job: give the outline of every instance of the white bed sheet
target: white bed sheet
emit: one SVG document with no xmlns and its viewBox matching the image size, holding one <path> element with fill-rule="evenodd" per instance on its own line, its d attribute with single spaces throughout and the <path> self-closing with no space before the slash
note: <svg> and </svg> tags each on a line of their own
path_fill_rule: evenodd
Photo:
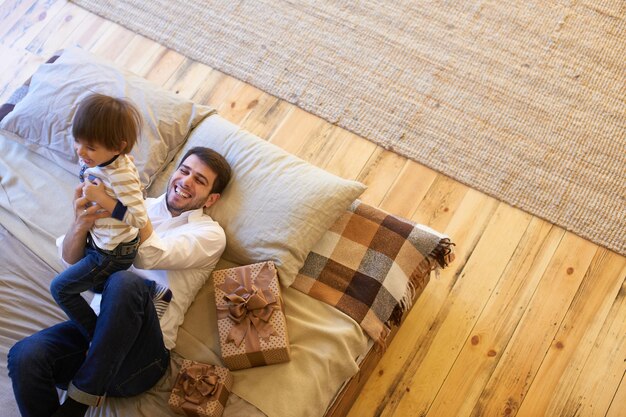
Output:
<svg viewBox="0 0 626 417">
<path fill-rule="evenodd" d="M 65 232 L 71 218 L 71 198 L 78 179 L 49 161 L 0 135 L 0 223 L 3 227 L 0 238 L 7 242 L 0 257 L 0 299 L 2 322 L 0 333 L 0 393 L 0 406 L 6 415 L 18 415 L 6 371 L 6 353 L 16 340 L 64 319 L 63 314 L 53 302 L 48 291 L 49 282 L 61 267 L 53 239 Z M 344 381 L 359 371 L 355 359 L 365 353 L 368 348 L 366 337 L 354 321 L 339 311 L 295 290 L 284 289 L 288 327 L 293 359 L 288 363 L 233 372 L 235 379 L 232 395 L 224 416 L 247 415 L 321 417 Z M 190 308 L 178 335 L 178 342 L 169 373 L 150 392 L 128 399 L 107 399 L 105 406 L 91 412 L 91 416 L 172 416 L 166 404 L 181 356 L 208 363 L 220 363 L 212 284 L 209 279 Z"/>
<path fill-rule="evenodd" d="M 47 284 L 57 274 L 28 248 L 8 232 L 4 227 L 0 226 L 0 244 L 3 249 L 0 253 L 0 332 L 0 407 L 3 416 L 18 416 L 19 412 L 14 399 L 7 370 L 7 357 L 8 351 L 15 341 L 44 328 L 66 319 L 63 313 L 51 298 Z M 170 368 L 164 378 L 146 394 L 128 399 L 108 399 L 105 407 L 90 410 L 89 416 L 145 416 L 164 417 L 173 415 L 166 405 L 173 381 L 177 374 L 182 358 L 179 354 L 173 353 Z M 232 395 L 229 400 L 223 417 L 247 416 L 254 417 L 262 417 L 266 415 L 249 403 L 236 395 Z"/>
</svg>

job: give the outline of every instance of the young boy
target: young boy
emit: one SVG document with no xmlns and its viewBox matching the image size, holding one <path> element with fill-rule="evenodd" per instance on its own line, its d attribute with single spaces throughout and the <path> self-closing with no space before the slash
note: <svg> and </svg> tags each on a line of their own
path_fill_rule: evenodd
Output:
<svg viewBox="0 0 626 417">
<path fill-rule="evenodd" d="M 94 332 L 97 316 L 80 293 L 90 289 L 101 292 L 106 280 L 112 273 L 127 269 L 132 265 L 140 243 L 138 231 L 147 224 L 147 215 L 143 200 L 143 195 L 137 169 L 128 154 L 136 143 L 141 124 L 141 116 L 135 107 L 127 101 L 99 94 L 91 94 L 79 104 L 73 121 L 72 132 L 75 139 L 75 148 L 82 167 L 79 176 L 83 186 L 83 194 L 86 199 L 111 213 L 111 217 L 97 220 L 88 235 L 84 258 L 61 273 L 51 283 L 52 296 L 69 318 L 79 324 L 86 336 L 91 339 Z M 159 318 L 163 315 L 171 299 L 171 290 L 147 279 Z"/>
</svg>

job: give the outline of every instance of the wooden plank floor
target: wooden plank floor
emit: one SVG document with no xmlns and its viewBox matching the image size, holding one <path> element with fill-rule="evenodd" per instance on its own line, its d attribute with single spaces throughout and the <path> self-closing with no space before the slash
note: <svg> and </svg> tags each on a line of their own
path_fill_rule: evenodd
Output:
<svg viewBox="0 0 626 417">
<path fill-rule="evenodd" d="M 448 233 L 456 243 L 456 261 L 431 282 L 414 307 L 349 412 L 350 417 L 377 416 L 518 416 L 522 417 L 549 416 L 626 416 L 626 259 L 570 233 L 384 149 L 211 68 L 195 62 L 63 0 L 0 0 L 0 98 L 2 102 L 56 50 L 76 43 L 183 96 L 218 108 L 222 116 L 296 155 L 337 175 L 362 181 L 369 187 L 361 198 L 368 203 Z"/>
</svg>

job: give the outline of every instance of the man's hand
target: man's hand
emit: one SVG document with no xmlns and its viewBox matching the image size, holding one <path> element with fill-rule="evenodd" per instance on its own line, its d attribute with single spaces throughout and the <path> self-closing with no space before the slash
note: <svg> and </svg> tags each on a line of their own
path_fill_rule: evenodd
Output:
<svg viewBox="0 0 626 417">
<path fill-rule="evenodd" d="M 150 236 L 153 232 L 153 227 L 151 222 L 149 218 L 145 226 L 141 229 L 139 231 L 140 242 L 142 243 L 146 241 Z"/>
<path fill-rule="evenodd" d="M 101 218 L 110 217 L 110 213 L 104 210 L 98 205 L 93 205 L 88 199 L 83 196 L 83 184 L 79 184 L 75 189 L 74 198 L 74 221 L 66 234 L 63 242 L 62 253 L 63 258 L 67 263 L 72 264 L 76 263 L 83 257 L 87 234 L 96 220 Z"/>
</svg>

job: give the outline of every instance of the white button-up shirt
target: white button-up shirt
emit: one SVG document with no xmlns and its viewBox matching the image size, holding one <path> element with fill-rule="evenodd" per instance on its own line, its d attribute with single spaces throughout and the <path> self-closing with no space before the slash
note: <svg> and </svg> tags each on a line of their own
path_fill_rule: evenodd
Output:
<svg viewBox="0 0 626 417">
<path fill-rule="evenodd" d="M 204 213 L 202 208 L 185 212 L 174 218 L 166 207 L 165 194 L 155 199 L 149 197 L 145 202 L 148 215 L 153 225 L 154 231 L 150 237 L 141 244 L 131 270 L 141 276 L 158 282 L 169 287 L 174 295 L 171 302 L 160 322 L 165 344 L 168 349 L 174 349 L 178 328 L 183 322 L 185 313 L 210 275 L 224 250 L 226 241 L 225 234 L 221 226 Z M 90 304 L 95 311 L 99 311 L 100 295 L 96 295 Z M 56 241 L 62 246 L 63 238 Z"/>
</svg>

